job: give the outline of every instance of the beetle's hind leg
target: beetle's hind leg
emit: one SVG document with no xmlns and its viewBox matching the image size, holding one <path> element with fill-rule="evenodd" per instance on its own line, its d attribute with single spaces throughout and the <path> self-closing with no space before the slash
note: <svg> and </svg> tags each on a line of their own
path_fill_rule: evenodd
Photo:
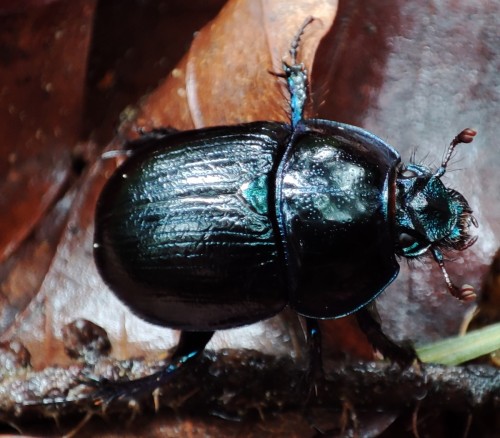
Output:
<svg viewBox="0 0 500 438">
<path fill-rule="evenodd" d="M 168 127 L 153 128 L 149 130 L 145 130 L 144 128 L 140 127 L 137 129 L 141 139 L 160 139 L 176 133 L 181 132 L 179 130 L 173 127 L 168 126 Z"/>
<path fill-rule="evenodd" d="M 126 157 L 134 155 L 138 151 L 150 145 L 154 145 L 170 136 L 179 132 L 177 129 L 169 127 L 164 127 L 160 128 L 154 128 L 151 130 L 147 131 L 141 128 L 138 128 L 139 137 L 133 140 L 123 139 L 124 145 L 122 149 L 114 149 L 103 152 L 101 156 L 102 159 L 113 159 L 117 157 Z"/>
<path fill-rule="evenodd" d="M 136 151 L 147 146 L 151 144 L 155 144 L 160 141 L 166 138 L 179 132 L 176 128 L 170 127 L 162 127 L 158 128 L 154 128 L 146 131 L 142 128 L 138 128 L 139 138 L 126 142 L 125 149 L 129 151 Z"/>
<path fill-rule="evenodd" d="M 377 350 L 385 357 L 394 361 L 403 366 L 409 366 L 418 361 L 418 357 L 413 346 L 409 343 L 399 344 L 393 341 L 383 332 L 377 310 L 374 303 L 372 303 L 356 312 L 357 321 L 362 331 L 364 332 L 372 346 Z"/>
<path fill-rule="evenodd" d="M 111 402 L 121 400 L 131 401 L 140 399 L 147 396 L 151 396 L 155 390 L 169 382 L 191 366 L 201 354 L 209 341 L 213 335 L 214 331 L 200 332 L 190 332 L 182 331 L 180 337 L 178 344 L 175 350 L 164 369 L 148 376 L 133 380 L 122 380 L 116 381 L 102 380 L 89 383 L 97 389 L 90 393 L 87 398 L 95 408 L 106 408 Z"/>
</svg>

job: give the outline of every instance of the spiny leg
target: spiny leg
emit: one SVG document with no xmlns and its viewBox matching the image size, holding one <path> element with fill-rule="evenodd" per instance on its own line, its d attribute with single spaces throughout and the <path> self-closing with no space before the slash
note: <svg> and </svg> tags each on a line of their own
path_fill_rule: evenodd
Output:
<svg viewBox="0 0 500 438">
<path fill-rule="evenodd" d="M 200 332 L 190 332 L 182 331 L 180 337 L 178 344 L 166 367 L 163 369 L 149 376 L 129 381 L 114 381 L 98 382 L 99 387 L 94 393 L 90 394 L 90 398 L 94 406 L 106 406 L 114 400 L 123 399 L 136 399 L 151 395 L 156 389 L 166 384 L 195 362 L 202 352 L 213 335 L 214 331 Z"/>
<path fill-rule="evenodd" d="M 132 156 L 138 151 L 150 145 L 160 142 L 179 131 L 177 129 L 169 127 L 163 127 L 161 128 L 156 128 L 146 131 L 141 128 L 138 128 L 138 132 L 141 136 L 134 140 L 127 140 L 122 149 L 107 150 L 101 154 L 101 159 L 113 159 L 118 157 L 123 158 Z"/>
<path fill-rule="evenodd" d="M 307 71 L 302 63 L 298 64 L 297 61 L 297 53 L 301 38 L 305 29 L 314 19 L 313 17 L 308 17 L 303 24 L 295 36 L 290 47 L 290 55 L 292 64 L 290 65 L 283 61 L 283 67 L 284 75 L 287 81 L 287 85 L 290 95 L 290 103 L 292 128 L 295 128 L 302 118 L 304 110 L 305 103 L 307 99 L 308 87 Z"/>
</svg>

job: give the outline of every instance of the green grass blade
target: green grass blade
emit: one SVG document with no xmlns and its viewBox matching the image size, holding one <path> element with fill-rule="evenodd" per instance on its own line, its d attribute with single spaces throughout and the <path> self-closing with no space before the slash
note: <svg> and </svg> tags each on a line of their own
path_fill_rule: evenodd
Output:
<svg viewBox="0 0 500 438">
<path fill-rule="evenodd" d="M 457 365 L 462 363 L 491 353 L 500 348 L 500 322 L 468 333 L 462 336 L 445 339 L 431 344 L 421 346 L 416 348 L 417 354 L 422 362 L 442 364 L 445 365 Z"/>
</svg>

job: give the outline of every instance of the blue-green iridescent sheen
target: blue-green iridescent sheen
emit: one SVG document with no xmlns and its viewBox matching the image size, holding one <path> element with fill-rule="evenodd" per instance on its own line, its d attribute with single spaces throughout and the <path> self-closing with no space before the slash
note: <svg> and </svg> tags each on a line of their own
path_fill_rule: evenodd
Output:
<svg viewBox="0 0 500 438">
<path fill-rule="evenodd" d="M 396 188 L 396 225 L 397 233 L 408 233 L 416 239 L 414 243 L 402 249 L 404 257 L 415 257 L 421 255 L 432 245 L 446 239 L 458 239 L 461 233 L 459 219 L 465 209 L 461 202 L 450 195 L 450 190 L 445 187 L 440 178 L 436 177 L 429 168 L 421 165 L 409 164 L 405 169 L 414 173 L 412 177 L 398 176 Z"/>
<path fill-rule="evenodd" d="M 268 207 L 269 199 L 268 201 L 269 189 L 269 178 L 267 174 L 265 174 L 257 177 L 249 182 L 245 182 L 241 187 L 242 196 L 251 208 L 252 208 L 258 213 L 262 215 L 268 215 Z"/>
</svg>

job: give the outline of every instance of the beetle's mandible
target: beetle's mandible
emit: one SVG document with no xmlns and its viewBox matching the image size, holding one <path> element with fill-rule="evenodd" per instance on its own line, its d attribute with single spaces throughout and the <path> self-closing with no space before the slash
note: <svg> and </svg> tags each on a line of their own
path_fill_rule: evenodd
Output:
<svg viewBox="0 0 500 438">
<path fill-rule="evenodd" d="M 191 362 L 202 352 L 214 331 L 248 324 L 273 316 L 288 306 L 307 319 L 311 342 L 318 342 L 317 319 L 341 317 L 356 312 L 362 327 L 379 350 L 402 360 L 414 358 L 413 352 L 402 349 L 385 337 L 366 306 L 396 278 L 399 270 L 397 256 L 416 257 L 430 251 L 442 270 L 449 290 L 457 298 L 467 300 L 475 298 L 471 286 L 455 287 L 445 270 L 442 250 L 463 250 L 474 242 L 469 233 L 469 227 L 476 224 L 471 208 L 461 194 L 445 186 L 441 181 L 455 145 L 472 141 L 475 131 L 465 129 L 453 140 L 439 169 L 435 171 L 418 164 L 403 164 L 397 151 L 376 136 L 360 128 L 332 121 L 303 118 L 303 110 L 308 88 L 306 70 L 295 58 L 300 38 L 308 19 L 295 37 L 290 50 L 292 64 L 283 63 L 283 74 L 290 93 L 290 124 L 265 121 L 182 132 L 148 135 L 129 147 L 131 155 L 109 179 L 99 199 L 96 212 L 94 253 L 99 272 L 112 291 L 135 313 L 147 321 L 182 331 L 179 343 L 168 367 L 156 375 L 129 383 L 131 394 L 148 391 L 172 378 L 180 368 Z"/>
</svg>

